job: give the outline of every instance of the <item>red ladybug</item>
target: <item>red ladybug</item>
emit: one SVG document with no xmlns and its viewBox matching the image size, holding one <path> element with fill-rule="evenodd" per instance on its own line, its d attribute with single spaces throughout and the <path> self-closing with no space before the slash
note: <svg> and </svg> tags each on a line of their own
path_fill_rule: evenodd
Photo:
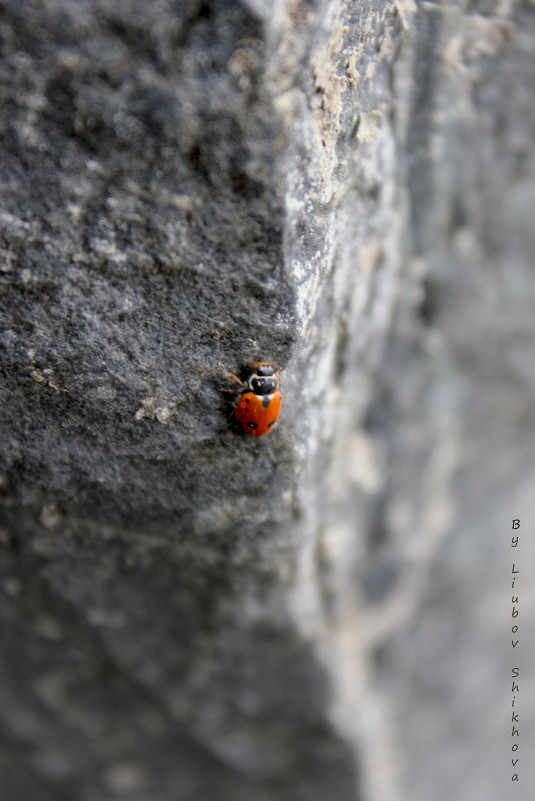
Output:
<svg viewBox="0 0 535 801">
<path fill-rule="evenodd" d="M 255 370 L 245 384 L 234 375 L 228 376 L 244 387 L 234 413 L 234 421 L 236 428 L 245 433 L 257 437 L 262 436 L 270 431 L 276 422 L 280 412 L 282 398 L 280 389 L 281 383 L 279 376 L 274 370 L 272 365 L 265 362 L 253 363 Z"/>
</svg>

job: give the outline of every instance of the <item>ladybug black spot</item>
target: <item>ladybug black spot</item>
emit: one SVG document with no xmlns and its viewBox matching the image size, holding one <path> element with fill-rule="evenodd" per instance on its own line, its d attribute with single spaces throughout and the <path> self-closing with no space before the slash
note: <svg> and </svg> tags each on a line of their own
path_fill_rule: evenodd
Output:
<svg viewBox="0 0 535 801">
<path fill-rule="evenodd" d="M 268 428 L 270 428 L 275 422 L 275 420 L 273 420 L 268 423 Z"/>
<path fill-rule="evenodd" d="M 247 405 L 248 404 L 250 403 L 250 399 L 249 398 L 245 398 L 244 401 Z"/>
<path fill-rule="evenodd" d="M 253 421 L 249 422 L 248 423 L 248 427 L 252 429 L 256 429 L 258 426 L 259 425 L 255 422 L 251 422 Z"/>
</svg>

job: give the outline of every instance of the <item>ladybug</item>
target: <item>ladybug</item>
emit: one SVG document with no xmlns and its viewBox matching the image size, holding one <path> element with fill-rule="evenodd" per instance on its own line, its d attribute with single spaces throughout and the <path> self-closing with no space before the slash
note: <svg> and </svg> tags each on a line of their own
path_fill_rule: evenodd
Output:
<svg viewBox="0 0 535 801">
<path fill-rule="evenodd" d="M 234 423 L 237 430 L 256 437 L 262 436 L 269 432 L 277 421 L 280 412 L 282 396 L 280 391 L 281 381 L 271 364 L 260 362 L 252 365 L 255 370 L 245 383 L 236 376 L 232 374 L 228 376 L 240 384 L 243 388 L 234 412 Z"/>
</svg>

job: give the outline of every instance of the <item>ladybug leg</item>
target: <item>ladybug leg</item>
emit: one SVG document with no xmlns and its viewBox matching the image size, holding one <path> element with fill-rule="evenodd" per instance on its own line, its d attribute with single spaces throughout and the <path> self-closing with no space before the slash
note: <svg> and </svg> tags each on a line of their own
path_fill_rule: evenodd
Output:
<svg viewBox="0 0 535 801">
<path fill-rule="evenodd" d="M 277 360 L 273 362 L 261 361 L 259 362 L 255 360 L 251 361 L 251 366 L 255 367 L 256 368 L 261 366 L 272 367 L 280 363 L 280 359 L 277 359 Z"/>
<path fill-rule="evenodd" d="M 234 374 L 226 374 L 225 378 L 231 379 L 238 383 L 239 384 L 243 387 L 245 387 L 245 384 Z"/>
</svg>

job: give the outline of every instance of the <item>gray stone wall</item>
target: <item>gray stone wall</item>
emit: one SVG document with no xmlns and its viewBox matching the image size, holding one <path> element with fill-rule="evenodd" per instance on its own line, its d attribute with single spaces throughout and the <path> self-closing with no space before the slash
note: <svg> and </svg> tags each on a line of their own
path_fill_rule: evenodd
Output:
<svg viewBox="0 0 535 801">
<path fill-rule="evenodd" d="M 1 488 L 0 786 L 6 801 L 263 801 L 529 800 L 534 781 L 528 756 L 533 740 L 533 599 L 528 590 L 535 560 L 530 534 L 534 511 L 533 339 L 535 7 L 526 1 L 428 3 L 333 0 L 314 2 L 23 0 L 0 3 L 1 80 Z M 227 376 L 256 359 L 280 364 L 284 405 L 278 427 L 263 438 L 240 436 L 232 429 Z M 521 664 L 521 783 L 510 783 L 510 671 L 515 659 Z M 510 646 L 511 519 L 520 517 L 521 623 L 519 651 Z"/>
</svg>

